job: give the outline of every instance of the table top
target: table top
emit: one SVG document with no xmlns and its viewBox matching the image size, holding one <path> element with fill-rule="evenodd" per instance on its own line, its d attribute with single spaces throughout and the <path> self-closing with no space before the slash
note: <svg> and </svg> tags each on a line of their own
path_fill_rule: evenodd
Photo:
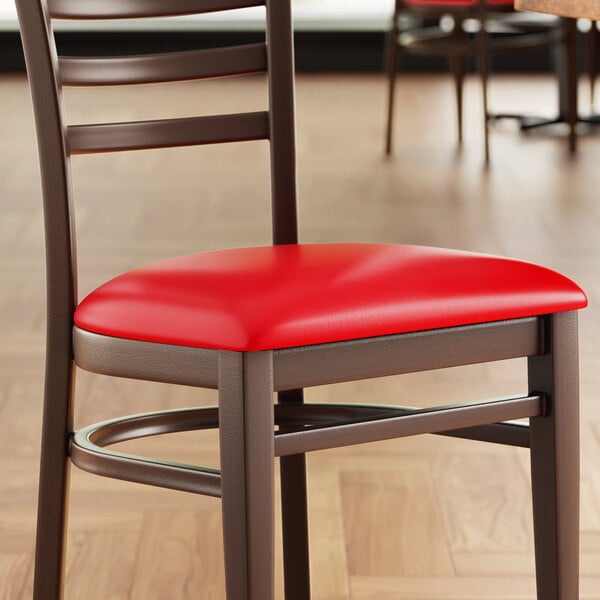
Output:
<svg viewBox="0 0 600 600">
<path fill-rule="evenodd" d="M 517 10 L 547 13 L 566 17 L 579 18 L 588 18 L 594 20 L 600 20 L 600 2 L 597 0 L 515 0 L 515 7 Z"/>
</svg>

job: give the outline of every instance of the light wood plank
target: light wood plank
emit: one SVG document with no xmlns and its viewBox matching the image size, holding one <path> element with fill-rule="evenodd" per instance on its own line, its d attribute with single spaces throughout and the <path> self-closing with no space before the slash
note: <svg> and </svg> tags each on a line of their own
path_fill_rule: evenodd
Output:
<svg viewBox="0 0 600 600">
<path fill-rule="evenodd" d="M 215 502 L 215 509 L 195 512 L 187 511 L 153 511 L 148 513 L 144 521 L 143 532 L 140 542 L 139 554 L 134 575 L 135 583 L 131 596 L 132 600 L 170 598 L 177 600 L 191 598 L 194 590 L 202 590 L 202 596 L 208 600 L 220 600 L 224 595 L 223 580 L 222 547 L 220 532 L 220 516 L 218 503 Z"/>
<path fill-rule="evenodd" d="M 530 483 L 522 474 L 515 456 L 520 450 L 504 449 L 503 455 L 494 456 L 480 456 L 474 453 L 470 454 L 439 457 L 436 461 L 435 475 L 436 491 L 435 497 L 438 502 L 445 521 L 449 543 L 453 551 L 466 553 L 533 551 L 533 532 L 532 525 Z"/>
<path fill-rule="evenodd" d="M 31 554 L 12 554 L 0 552 L 0 599 L 5 600 L 14 600 L 20 598 L 24 588 L 31 561 Z"/>
<path fill-rule="evenodd" d="M 398 578 L 390 577 L 352 577 L 352 600 L 479 600 L 483 598 L 490 600 L 535 600 L 535 580 L 531 577 L 457 577 L 453 578 L 443 577 Z M 580 600 L 597 600 L 600 587 L 600 577 L 583 577 Z"/>
<path fill-rule="evenodd" d="M 73 597 L 96 599 L 109 598 L 116 600 L 128 600 L 131 596 L 133 568 L 139 551 L 139 532 L 122 531 L 89 531 L 76 532 L 70 536 L 67 557 L 67 588 Z"/>
<path fill-rule="evenodd" d="M 343 600 L 349 597 L 348 569 L 344 525 L 344 516 L 338 470 L 329 470 L 320 463 L 321 455 L 309 455 L 308 464 L 309 473 L 308 484 L 310 520 L 309 539 L 311 546 L 311 589 L 316 600 Z"/>
<path fill-rule="evenodd" d="M 513 552 L 499 549 L 495 551 L 481 552 L 453 552 L 452 555 L 457 575 L 470 577 L 511 576 L 535 576 L 534 552 Z"/>
<path fill-rule="evenodd" d="M 344 472 L 341 477 L 344 521 L 348 552 L 348 570 L 353 575 L 367 575 L 371 576 L 401 574 L 407 576 L 430 574 L 435 575 L 449 575 L 453 573 L 452 559 L 443 528 L 442 520 L 435 501 L 435 494 L 428 472 L 426 461 L 415 459 L 411 461 L 401 460 L 396 473 Z M 425 544 L 414 543 L 417 539 L 428 540 Z"/>
</svg>

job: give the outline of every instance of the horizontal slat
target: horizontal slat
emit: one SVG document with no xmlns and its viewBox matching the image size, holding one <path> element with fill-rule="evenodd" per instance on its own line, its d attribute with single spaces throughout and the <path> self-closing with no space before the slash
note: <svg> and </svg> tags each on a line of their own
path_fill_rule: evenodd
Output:
<svg viewBox="0 0 600 600">
<path fill-rule="evenodd" d="M 63 19 L 114 19 L 185 15 L 205 13 L 264 5 L 264 1 L 258 0 L 48 0 L 49 13 L 52 18 Z"/>
<path fill-rule="evenodd" d="M 374 417 L 385 418 L 420 413 L 422 409 L 410 407 L 348 404 L 326 404 L 304 403 L 300 405 L 283 405 L 279 404 L 275 406 L 276 424 L 288 427 L 320 424 L 339 425 L 342 421 L 359 420 L 365 417 L 371 421 Z M 529 448 L 529 426 L 519 422 L 504 422 L 499 423 L 479 425 L 474 427 L 434 432 L 439 435 Z M 276 432 L 279 437 L 285 432 Z M 510 400 L 515 398 L 504 398 Z"/>
<path fill-rule="evenodd" d="M 69 126 L 68 131 L 68 149 L 70 154 L 81 154 L 172 147 L 264 139 L 268 137 L 268 113 L 263 112 L 237 114 L 125 123 Z"/>
<path fill-rule="evenodd" d="M 517 320 L 413 333 L 292 349 L 275 350 L 274 355 L 274 383 L 276 391 L 387 376 L 540 354 L 544 351 L 540 318 L 532 317 Z M 76 362 L 81 368 L 101 374 L 205 387 L 217 389 L 217 351 L 200 348 L 185 347 L 115 338 L 90 332 L 74 327 L 74 350 Z"/>
<path fill-rule="evenodd" d="M 408 414 L 401 410 L 398 416 L 375 417 L 367 420 L 358 420 L 331 426 L 317 426 L 290 433 L 282 433 L 275 438 L 275 456 L 284 456 L 312 451 L 422 434 L 448 432 L 454 429 L 464 429 L 511 420 L 539 416 L 544 413 L 544 398 L 536 395 L 526 397 L 505 399 L 471 404 L 440 407 L 418 410 Z"/>
<path fill-rule="evenodd" d="M 132 455 L 101 448 L 93 444 L 78 432 L 73 437 L 70 448 L 70 454 L 72 462 L 83 470 L 102 476 L 128 481 L 215 497 L 221 497 L 221 482 L 220 473 L 215 470 Z"/>
<path fill-rule="evenodd" d="M 300 444 L 306 443 L 313 449 L 321 448 L 371 441 L 370 434 L 379 439 L 428 432 L 528 447 L 528 427 L 511 423 L 479 424 L 485 420 L 512 414 L 520 416 L 533 416 L 543 413 L 543 398 L 535 396 L 516 398 L 509 398 L 476 404 L 428 409 L 382 406 L 325 404 L 275 405 L 276 424 L 287 426 L 317 423 L 322 424 L 292 433 L 276 432 L 276 455 L 302 451 Z M 218 407 L 202 407 L 141 414 L 93 424 L 75 433 L 71 441 L 70 454 L 74 464 L 85 470 L 104 476 L 212 496 L 221 496 L 220 473 L 216 470 L 113 451 L 104 447 L 117 443 L 148 436 L 187 431 L 218 428 Z M 441 425 L 450 427 L 457 423 L 477 423 L 469 429 L 445 430 Z"/>
<path fill-rule="evenodd" d="M 482 425 L 473 427 L 439 432 L 434 433 L 445 436 L 505 445 L 510 445 L 525 448 L 530 448 L 530 429 L 528 425 L 518 422 L 512 422 L 508 422 Z"/>
<path fill-rule="evenodd" d="M 84 86 L 93 85 L 114 85 L 152 83 L 189 80 L 266 71 L 266 47 L 264 43 L 259 43 L 233 47 L 150 55 L 97 58 L 63 57 L 59 59 L 60 75 L 63 84 Z"/>
<path fill-rule="evenodd" d="M 537 316 L 527 318 L 410 333 L 399 335 L 277 350 L 274 354 L 274 380 L 276 391 L 400 374 L 537 355 L 542 352 L 540 331 L 541 321 Z"/>
<path fill-rule="evenodd" d="M 124 339 L 97 334 L 75 327 L 73 327 L 73 349 L 76 363 L 80 368 L 96 373 L 115 376 L 217 389 L 217 357 L 218 351 L 214 350 Z"/>
</svg>

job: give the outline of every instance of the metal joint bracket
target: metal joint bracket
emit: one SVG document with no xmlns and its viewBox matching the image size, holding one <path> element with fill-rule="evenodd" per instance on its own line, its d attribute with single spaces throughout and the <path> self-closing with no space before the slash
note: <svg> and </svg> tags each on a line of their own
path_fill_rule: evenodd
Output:
<svg viewBox="0 0 600 600">
<path fill-rule="evenodd" d="M 549 399 L 548 395 L 542 392 L 533 391 L 531 393 L 536 395 L 540 397 L 540 403 L 541 413 L 537 416 L 541 417 L 545 417 L 549 414 L 551 406 L 550 397 Z"/>
</svg>

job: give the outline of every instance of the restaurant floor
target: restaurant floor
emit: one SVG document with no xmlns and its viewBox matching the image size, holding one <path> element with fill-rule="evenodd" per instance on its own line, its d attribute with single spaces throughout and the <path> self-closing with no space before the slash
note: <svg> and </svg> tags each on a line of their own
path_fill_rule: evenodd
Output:
<svg viewBox="0 0 600 600">
<path fill-rule="evenodd" d="M 464 149 L 457 152 L 451 86 L 445 75 L 399 78 L 395 151 L 390 159 L 383 158 L 384 80 L 381 76 L 298 76 L 297 105 L 301 240 L 305 242 L 353 240 L 430 244 L 503 254 L 543 263 L 570 275 L 588 291 L 591 306 L 581 313 L 582 486 L 581 560 L 582 600 L 600 600 L 600 234 L 600 135 L 582 135 L 578 156 L 569 157 L 562 131 L 523 136 L 512 121 L 499 123 L 491 128 L 492 164 L 484 170 L 479 86 L 474 78 L 466 86 Z M 314 600 L 533 600 L 535 595 L 528 459 L 527 451 L 432 435 L 318 453 L 309 456 L 309 476 Z M 78 158 L 74 163 L 82 295 L 110 275 L 161 257 L 218 247 L 269 243 L 267 146 L 259 142 L 206 148 L 169 150 Z M 44 272 L 41 206 L 32 118 L 24 76 L 0 77 L 0 480 L 0 599 L 30 599 L 44 347 Z M 104 479 L 73 470 L 66 597 L 96 600 L 223 599 L 219 501 Z M 444 403 L 523 392 L 525 365 L 521 360 L 309 390 L 309 401 L 369 401 L 423 406 Z M 66 96 L 73 122 L 148 115 L 229 112 L 245 105 L 250 111 L 264 105 L 263 80 L 250 78 L 174 86 L 170 91 L 131 88 L 114 96 L 106 89 L 92 102 L 88 90 L 69 90 Z M 122 414 L 216 402 L 214 392 L 107 378 L 82 372 L 78 373 L 76 425 Z M 552 114 L 557 97 L 550 77 L 494 77 L 490 89 L 492 110 Z M 217 465 L 216 436 L 187 434 L 140 442 L 135 448 L 173 459 Z M 147 103 L 150 91 L 158 93 L 156 104 Z M 282 598 L 281 573 L 277 573 L 278 598 Z"/>
</svg>

